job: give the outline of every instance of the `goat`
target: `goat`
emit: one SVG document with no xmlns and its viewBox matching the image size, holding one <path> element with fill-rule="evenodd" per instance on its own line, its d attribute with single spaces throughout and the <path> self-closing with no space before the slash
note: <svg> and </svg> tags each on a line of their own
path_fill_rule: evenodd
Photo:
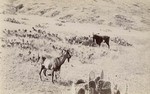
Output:
<svg viewBox="0 0 150 94">
<path fill-rule="evenodd" d="M 101 94 L 112 94 L 111 89 L 111 83 L 109 81 L 105 81 L 101 80 L 96 84 L 98 84 L 97 87 L 97 91 Z"/>
<path fill-rule="evenodd" d="M 98 94 L 98 92 L 96 90 L 96 85 L 95 81 L 90 81 L 89 84 L 89 94 Z"/>
<path fill-rule="evenodd" d="M 100 48 L 101 43 L 104 41 L 108 46 L 109 49 L 110 47 L 109 43 L 110 37 L 109 36 L 105 36 L 93 35 L 93 41 L 94 43 L 96 39 L 96 42 L 99 46 Z"/>
<path fill-rule="evenodd" d="M 85 90 L 82 88 L 80 88 L 77 94 L 85 94 Z"/>
<path fill-rule="evenodd" d="M 54 83 L 53 79 L 54 75 L 54 71 L 55 72 L 59 71 L 59 75 L 60 74 L 60 70 L 63 63 L 64 65 L 65 60 L 68 59 L 68 63 L 71 57 L 71 55 L 68 49 L 66 52 L 65 50 L 65 54 L 63 54 L 59 57 L 52 59 L 51 60 L 44 57 L 42 57 L 42 60 L 41 69 L 39 73 L 41 81 L 42 80 L 41 73 L 43 69 L 43 73 L 46 77 L 46 71 L 48 70 L 52 70 L 51 77 L 52 75 L 52 82 Z M 56 75 L 55 76 L 56 78 Z"/>
</svg>

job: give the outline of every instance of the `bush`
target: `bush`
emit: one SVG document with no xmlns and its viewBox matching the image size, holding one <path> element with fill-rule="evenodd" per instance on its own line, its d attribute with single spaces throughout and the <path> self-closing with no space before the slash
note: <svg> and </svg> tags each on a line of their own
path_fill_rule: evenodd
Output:
<svg viewBox="0 0 150 94">
<path fill-rule="evenodd" d="M 93 41 L 93 40 L 89 38 L 91 37 L 84 37 L 86 36 L 80 37 L 75 36 L 71 38 L 66 40 L 71 44 L 81 44 L 85 46 L 95 46 L 96 45 Z"/>
<path fill-rule="evenodd" d="M 127 46 L 131 46 L 133 45 L 129 43 L 125 40 L 118 37 L 113 38 L 111 41 L 114 41 L 112 42 L 119 44 L 117 45 Z"/>
</svg>

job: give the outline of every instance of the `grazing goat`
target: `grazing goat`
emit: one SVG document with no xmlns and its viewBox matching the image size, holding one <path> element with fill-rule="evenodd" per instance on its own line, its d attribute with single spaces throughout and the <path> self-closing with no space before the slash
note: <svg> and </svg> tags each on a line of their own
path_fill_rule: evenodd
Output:
<svg viewBox="0 0 150 94">
<path fill-rule="evenodd" d="M 64 54 L 63 54 L 59 57 L 52 59 L 51 60 L 44 57 L 42 57 L 43 63 L 42 61 L 41 68 L 41 69 L 39 73 L 41 81 L 42 79 L 41 75 L 42 69 L 44 74 L 46 77 L 46 71 L 48 70 L 52 70 L 51 77 L 52 75 L 52 82 L 54 83 L 53 79 L 54 75 L 54 71 L 55 72 L 59 71 L 60 74 L 60 69 L 62 65 L 63 63 L 64 65 L 65 60 L 68 59 L 68 63 L 71 57 L 69 50 L 68 50 L 64 52 L 66 53 Z M 55 76 L 56 78 L 56 75 Z"/>
<path fill-rule="evenodd" d="M 94 43 L 96 39 L 96 43 L 100 46 L 103 41 L 108 45 L 108 48 L 110 48 L 109 42 L 110 38 L 109 36 L 105 36 L 93 35 L 93 41 Z"/>
<path fill-rule="evenodd" d="M 96 90 L 96 85 L 95 81 L 90 81 L 89 84 L 89 94 L 98 94 L 98 92 Z"/>
<path fill-rule="evenodd" d="M 85 90 L 82 88 L 80 88 L 77 94 L 85 94 Z"/>
<path fill-rule="evenodd" d="M 101 94 L 112 94 L 111 89 L 111 83 L 108 81 L 106 81 L 100 80 L 97 87 L 97 91 Z"/>
</svg>

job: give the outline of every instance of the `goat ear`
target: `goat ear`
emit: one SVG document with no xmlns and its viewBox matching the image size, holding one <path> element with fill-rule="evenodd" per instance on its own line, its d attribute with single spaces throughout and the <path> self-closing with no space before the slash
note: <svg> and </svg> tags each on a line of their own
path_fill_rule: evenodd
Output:
<svg viewBox="0 0 150 94">
<path fill-rule="evenodd" d="M 68 52 L 70 52 L 70 49 L 67 49 L 69 50 L 65 50 Z"/>
<path fill-rule="evenodd" d="M 64 50 L 62 50 L 61 54 L 63 54 Z"/>
<path fill-rule="evenodd" d="M 63 55 L 66 51 L 64 48 L 62 51 L 62 53 Z"/>
<path fill-rule="evenodd" d="M 65 53 L 66 52 L 68 51 L 64 49 Z"/>
</svg>

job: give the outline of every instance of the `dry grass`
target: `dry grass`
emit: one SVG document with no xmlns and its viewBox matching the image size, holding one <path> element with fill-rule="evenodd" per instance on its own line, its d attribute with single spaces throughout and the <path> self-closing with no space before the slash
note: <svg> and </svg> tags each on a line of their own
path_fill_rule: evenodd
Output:
<svg viewBox="0 0 150 94">
<path fill-rule="evenodd" d="M 82 3 L 78 4 L 74 3 L 71 7 L 68 3 L 65 8 L 66 3 L 61 3 L 49 1 L 51 4 L 56 3 L 56 5 L 48 5 L 44 3 L 38 2 L 37 3 L 33 2 L 29 4 L 24 2 L 24 7 L 19 10 L 13 15 L 8 14 L 10 10 L 8 10 L 3 7 L 3 12 L 1 12 L 0 16 L 2 19 L 0 21 L 1 25 L 0 30 L 1 30 L 0 39 L 1 40 L 0 45 L 0 59 L 1 63 L 0 74 L 1 78 L 0 83 L 0 93 L 5 94 L 48 94 L 46 93 L 55 94 L 71 94 L 72 90 L 72 82 L 76 82 L 80 79 L 83 79 L 87 83 L 89 79 L 89 72 L 94 71 L 96 77 L 100 75 L 101 71 L 104 70 L 104 79 L 111 82 L 112 86 L 112 90 L 117 83 L 122 94 L 126 94 L 126 86 L 128 86 L 127 94 L 149 94 L 150 92 L 149 83 L 150 85 L 149 78 L 150 77 L 149 70 L 150 70 L 149 63 L 150 51 L 149 49 L 150 45 L 149 38 L 150 40 L 148 29 L 149 31 L 149 22 L 148 18 L 149 13 L 146 11 L 148 7 L 144 4 L 146 6 L 128 4 L 124 3 L 119 4 L 113 0 L 96 1 L 90 2 L 87 0 L 86 4 Z M 39 74 L 40 69 L 40 65 L 37 61 L 38 54 L 41 56 L 45 56 L 48 58 L 53 58 L 59 56 L 61 53 L 62 49 L 69 49 L 73 55 L 69 63 L 67 61 L 62 65 L 60 77 L 61 75 L 61 79 L 56 84 L 52 84 L 50 76 L 46 77 L 43 76 L 44 81 L 40 81 Z M 110 50 L 105 43 L 102 43 L 101 47 L 92 42 L 92 33 L 98 33 L 101 35 L 107 35 L 111 37 L 110 46 Z M 136 15 L 142 11 L 138 8 L 140 7 L 144 9 L 143 14 L 145 18 L 142 18 L 142 15 Z M 74 86 L 76 87 L 76 93 L 78 89 L 84 86 L 83 84 Z M 16 4 L 18 5 L 24 1 L 22 0 Z M 35 15 L 24 15 L 26 14 L 37 14 Z M 104 6 L 106 4 L 112 8 Z M 63 1 L 67 3 L 67 0 Z M 145 21 L 146 17 L 148 19 Z"/>
</svg>

